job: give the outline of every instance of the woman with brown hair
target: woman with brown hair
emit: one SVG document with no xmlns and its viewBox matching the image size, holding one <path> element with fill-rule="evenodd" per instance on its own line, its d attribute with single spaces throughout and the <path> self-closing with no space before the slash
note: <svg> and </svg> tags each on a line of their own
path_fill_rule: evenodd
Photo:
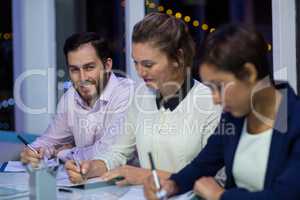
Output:
<svg viewBox="0 0 300 200">
<path fill-rule="evenodd" d="M 177 172 L 189 163 L 199 152 L 204 146 L 208 137 L 214 130 L 219 120 L 220 109 L 213 105 L 211 93 L 208 87 L 191 78 L 190 70 L 192 66 L 194 54 L 194 42 L 184 22 L 166 14 L 156 13 L 151 13 L 134 26 L 132 38 L 132 55 L 138 75 L 144 80 L 143 84 L 137 86 L 134 97 L 129 109 L 123 133 L 119 133 L 119 140 L 106 152 L 99 152 L 98 156 L 92 161 L 82 162 L 81 169 L 77 170 L 72 160 L 65 165 L 72 182 L 79 182 L 83 180 L 80 171 L 90 177 L 101 176 L 105 180 L 109 180 L 115 177 L 122 176 L 126 178 L 118 183 L 119 185 L 130 184 L 141 184 L 146 177 L 151 174 L 148 152 L 152 152 L 153 158 L 160 177 L 168 178 L 171 173 Z M 135 148 L 138 154 L 140 167 L 125 165 L 134 154 Z"/>
</svg>

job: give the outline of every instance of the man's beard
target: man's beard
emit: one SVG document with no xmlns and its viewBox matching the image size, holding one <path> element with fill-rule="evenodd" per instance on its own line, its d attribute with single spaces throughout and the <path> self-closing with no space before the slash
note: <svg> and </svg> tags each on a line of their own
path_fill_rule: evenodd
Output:
<svg viewBox="0 0 300 200">
<path fill-rule="evenodd" d="M 94 102 L 99 98 L 101 93 L 102 93 L 106 86 L 108 82 L 110 75 L 110 73 L 105 73 L 102 81 L 93 80 L 93 79 L 82 81 L 79 83 L 77 88 L 75 87 L 77 92 L 81 97 L 84 101 L 89 102 L 94 101 Z M 96 93 L 89 96 L 85 96 L 85 97 L 81 95 L 80 91 L 80 87 L 91 87 L 89 86 L 94 86 L 96 89 Z M 73 85 L 75 86 L 74 82 Z"/>
</svg>

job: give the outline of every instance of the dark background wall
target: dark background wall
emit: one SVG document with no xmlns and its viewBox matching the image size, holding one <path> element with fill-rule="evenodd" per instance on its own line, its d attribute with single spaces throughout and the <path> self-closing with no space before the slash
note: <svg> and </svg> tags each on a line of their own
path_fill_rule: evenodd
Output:
<svg viewBox="0 0 300 200">
<path fill-rule="evenodd" d="M 12 1 L 10 0 L 2 0 L 0 3 L 0 130 L 14 130 L 14 107 L 12 99 L 13 95 L 13 89 L 12 91 L 13 85 L 13 55 L 12 50 L 13 52 L 12 41 L 13 36 L 12 33 Z"/>
<path fill-rule="evenodd" d="M 299 0 L 295 0 L 296 2 L 296 39 L 297 45 L 296 50 L 297 58 L 296 62 L 297 66 L 297 80 L 298 78 L 297 82 L 298 94 L 300 94 L 300 2 Z"/>
</svg>

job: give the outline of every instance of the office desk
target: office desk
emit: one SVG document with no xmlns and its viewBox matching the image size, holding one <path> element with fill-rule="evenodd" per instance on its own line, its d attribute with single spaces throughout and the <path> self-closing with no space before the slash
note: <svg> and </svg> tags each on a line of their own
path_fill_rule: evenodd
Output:
<svg viewBox="0 0 300 200">
<path fill-rule="evenodd" d="M 57 199 L 60 200 L 96 200 L 103 200 L 101 199 L 113 200 L 122 199 L 122 198 L 129 190 L 134 188 L 139 189 L 142 187 L 140 186 L 122 187 L 122 188 L 115 186 L 108 186 L 106 187 L 101 187 L 103 188 L 85 190 L 79 189 L 72 189 L 73 193 L 61 192 L 57 192 Z M 29 176 L 27 173 L 0 173 L 0 186 L 22 190 L 29 190 L 28 182 Z M 141 195 L 140 195 L 135 198 L 130 200 L 145 200 L 141 192 Z M 29 200 L 29 196 L 25 197 L 18 198 L 18 200 Z"/>
<path fill-rule="evenodd" d="M 63 192 L 57 192 L 57 200 L 145 200 L 143 193 L 142 186 L 132 186 L 124 187 L 110 186 L 100 188 L 84 190 L 82 189 L 72 189 L 73 193 Z M 27 173 L 0 173 L 0 187 L 4 187 L 16 189 L 21 190 L 29 190 L 28 182 L 29 176 Z M 183 196 L 174 197 L 169 200 L 187 200 L 186 196 L 182 195 Z M 17 198 L 19 200 L 29 200 L 29 196 Z M 192 200 L 197 199 L 196 197 Z"/>
<path fill-rule="evenodd" d="M 120 199 L 131 189 L 137 188 L 136 189 L 138 190 L 142 187 L 140 186 L 122 187 L 122 188 L 115 186 L 108 186 L 106 187 L 101 187 L 103 188 L 85 190 L 79 189 L 72 189 L 73 193 L 61 192 L 57 192 L 57 199 L 66 200 L 70 199 L 75 200 L 80 200 L 78 199 L 87 200 L 91 200 L 112 199 L 110 200 Z M 22 190 L 29 190 L 28 182 L 29 176 L 27 173 L 0 173 L 0 186 L 17 189 Z M 137 196 L 136 198 L 131 200 L 143 200 L 144 198 L 141 192 L 141 196 Z M 29 199 L 28 195 L 27 197 L 18 198 L 18 199 L 23 200 L 27 200 Z"/>
</svg>

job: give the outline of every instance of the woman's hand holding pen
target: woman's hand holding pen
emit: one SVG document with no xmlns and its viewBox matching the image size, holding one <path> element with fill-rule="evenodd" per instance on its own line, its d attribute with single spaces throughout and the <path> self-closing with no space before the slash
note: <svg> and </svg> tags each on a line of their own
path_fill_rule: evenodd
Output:
<svg viewBox="0 0 300 200">
<path fill-rule="evenodd" d="M 34 168 L 39 166 L 40 162 L 41 159 L 43 158 L 45 151 L 43 148 L 35 148 L 36 152 L 27 147 L 25 147 L 22 151 L 20 156 L 21 158 L 21 162 L 25 164 L 31 164 Z"/>
<path fill-rule="evenodd" d="M 158 200 L 160 199 L 156 196 L 159 191 L 156 187 L 155 185 L 153 176 L 149 176 L 144 182 L 144 194 L 147 199 L 148 200 Z M 161 186 L 161 190 L 162 190 L 166 191 L 167 195 L 167 196 L 171 196 L 177 193 L 178 189 L 175 182 L 171 180 L 167 179 L 161 179 L 160 182 Z"/>
<path fill-rule="evenodd" d="M 90 170 L 91 166 L 91 162 L 89 161 L 82 161 L 78 167 L 76 163 L 74 160 L 70 160 L 66 162 L 65 167 L 66 170 L 70 180 L 73 183 L 80 183 L 84 182 L 87 177 L 88 177 L 88 173 Z"/>
<path fill-rule="evenodd" d="M 81 161 L 80 165 L 78 168 L 75 161 L 73 160 L 68 160 L 65 164 L 65 168 L 69 177 L 70 181 L 73 183 L 80 183 L 84 182 L 85 179 L 94 177 L 98 177 L 105 173 L 107 170 L 106 166 L 104 162 L 100 160 L 93 160 Z"/>
</svg>

